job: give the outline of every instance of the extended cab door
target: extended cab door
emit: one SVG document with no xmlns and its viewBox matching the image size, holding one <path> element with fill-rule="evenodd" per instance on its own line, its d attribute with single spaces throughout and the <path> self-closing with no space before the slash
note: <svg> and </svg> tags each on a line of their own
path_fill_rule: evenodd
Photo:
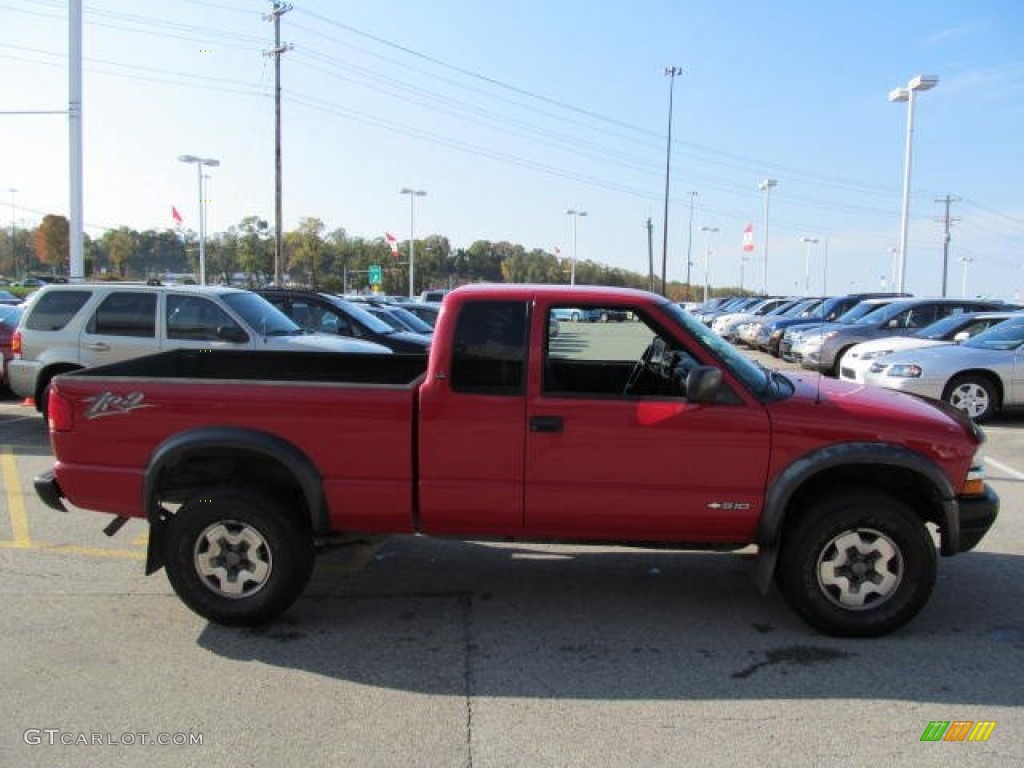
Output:
<svg viewBox="0 0 1024 768">
<path fill-rule="evenodd" d="M 698 403 L 687 401 L 684 382 L 688 371 L 700 365 L 720 364 L 681 330 L 669 331 L 669 318 L 656 318 L 640 306 L 631 308 L 634 319 L 619 323 L 560 323 L 549 326 L 548 315 L 560 307 L 537 307 L 532 330 L 544 338 L 542 357 L 531 371 L 527 415 L 525 498 L 525 534 L 547 538 L 670 541 L 746 541 L 752 536 L 762 505 L 770 448 L 770 427 L 765 408 L 729 376 L 716 402 Z"/>
<path fill-rule="evenodd" d="M 418 529 L 433 534 L 517 535 L 522 529 L 525 434 L 525 404 L 529 303 L 525 300 L 483 300 L 466 300 L 445 311 L 456 312 L 449 350 L 435 345 L 428 377 L 420 389 L 418 451 Z"/>
</svg>

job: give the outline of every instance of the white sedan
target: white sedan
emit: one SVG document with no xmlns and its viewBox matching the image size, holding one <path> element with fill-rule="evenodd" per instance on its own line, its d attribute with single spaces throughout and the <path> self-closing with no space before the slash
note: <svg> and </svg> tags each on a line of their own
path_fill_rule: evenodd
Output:
<svg viewBox="0 0 1024 768">
<path fill-rule="evenodd" d="M 909 336 L 889 336 L 868 341 L 853 346 L 841 359 L 839 373 L 841 379 L 858 383 L 865 383 L 868 372 L 877 358 L 890 353 L 962 342 L 1010 318 L 1020 316 L 1019 312 L 976 312 L 947 316 L 923 328 Z"/>
<path fill-rule="evenodd" d="M 949 403 L 980 423 L 1002 408 L 1024 406 L 1024 317 L 1007 320 L 958 345 L 950 344 L 895 353 L 879 358 L 870 368 L 866 378 L 868 384 L 882 386 Z"/>
</svg>

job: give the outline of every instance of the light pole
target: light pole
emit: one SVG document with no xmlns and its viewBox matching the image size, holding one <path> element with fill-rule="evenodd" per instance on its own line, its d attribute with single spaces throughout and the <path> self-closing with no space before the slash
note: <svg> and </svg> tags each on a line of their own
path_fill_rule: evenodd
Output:
<svg viewBox="0 0 1024 768">
<path fill-rule="evenodd" d="M 687 257 L 686 260 L 686 290 L 687 294 L 685 299 L 689 300 L 692 260 L 693 221 L 695 200 L 698 194 L 696 191 L 690 191 L 690 204 L 688 230 Z"/>
<path fill-rule="evenodd" d="M 205 246 L 206 222 L 203 177 L 203 166 L 216 167 L 220 165 L 219 159 L 205 158 L 193 155 L 179 155 L 178 160 L 182 162 L 195 164 L 197 171 L 199 206 L 199 285 L 206 285 L 205 258 Z"/>
<path fill-rule="evenodd" d="M 410 205 L 409 272 L 409 297 L 414 299 L 414 262 L 415 258 L 414 253 L 415 211 L 415 197 L 423 197 L 427 195 L 426 191 L 404 187 L 400 190 L 400 194 L 409 195 Z"/>
<path fill-rule="evenodd" d="M 564 212 L 571 217 L 571 235 L 572 253 L 571 262 L 570 285 L 575 285 L 575 276 L 577 256 L 577 218 L 587 216 L 587 211 L 569 208 Z"/>
<path fill-rule="evenodd" d="M 764 179 L 759 185 L 759 189 L 764 192 L 764 225 L 763 248 L 763 269 L 762 294 L 767 296 L 767 275 L 768 253 L 768 228 L 769 218 L 770 196 L 771 190 L 779 183 L 774 179 Z"/>
<path fill-rule="evenodd" d="M 938 76 L 920 75 L 910 80 L 905 88 L 898 88 L 889 92 L 889 102 L 907 102 L 907 125 L 905 149 L 902 209 L 899 248 L 899 267 L 897 275 L 898 280 L 896 288 L 897 292 L 903 292 L 905 280 L 910 199 L 910 186 L 912 162 L 913 124 L 915 92 L 933 89 L 938 84 Z"/>
<path fill-rule="evenodd" d="M 712 253 L 712 236 L 720 230 L 716 227 L 702 226 L 701 231 L 705 233 L 705 253 L 704 276 L 704 289 L 703 300 L 706 305 L 709 297 L 709 270 L 710 260 Z"/>
<path fill-rule="evenodd" d="M 967 281 L 967 277 L 968 265 L 975 259 L 969 255 L 958 256 L 959 260 L 963 262 L 962 285 L 962 297 L 966 299 L 967 293 L 966 289 Z"/>
<path fill-rule="evenodd" d="M 806 243 L 805 269 L 804 290 L 804 296 L 809 296 L 810 270 L 811 252 L 813 246 L 817 244 L 820 240 L 807 236 L 801 237 L 801 242 Z"/>
<path fill-rule="evenodd" d="M 673 66 L 664 68 L 664 75 L 670 79 L 666 161 L 663 228 L 663 243 L 661 281 L 661 292 L 663 296 L 667 295 L 666 269 L 667 261 L 668 217 L 669 201 L 672 122 L 674 83 L 675 77 L 683 73 L 682 68 Z"/>
</svg>

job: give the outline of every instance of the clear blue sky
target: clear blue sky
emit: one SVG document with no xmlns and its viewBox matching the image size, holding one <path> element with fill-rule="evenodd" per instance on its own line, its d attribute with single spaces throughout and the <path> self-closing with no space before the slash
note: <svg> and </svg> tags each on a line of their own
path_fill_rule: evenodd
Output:
<svg viewBox="0 0 1024 768">
<path fill-rule="evenodd" d="M 886 96 L 917 74 L 938 74 L 940 84 L 917 98 L 907 288 L 921 295 L 940 292 L 943 237 L 937 198 L 954 195 L 949 292 L 958 296 L 968 255 L 967 293 L 1024 297 L 1024 4 L 1017 0 L 953 2 L 690 1 L 528 0 L 499 4 L 459 0 L 297 0 L 282 20 L 282 41 L 295 45 L 283 62 L 284 212 L 286 230 L 308 215 L 362 237 L 409 236 L 409 198 L 397 192 L 407 186 L 429 191 L 416 202 L 416 235 L 444 234 L 458 247 L 482 238 L 570 254 L 570 206 L 588 211 L 578 222 L 578 256 L 646 273 L 646 217 L 653 219 L 656 271 L 660 272 L 669 91 L 666 65 L 685 69 L 675 81 L 668 247 L 668 278 L 685 278 L 691 191 L 696 191 L 692 245 L 693 283 L 703 282 L 704 227 L 714 227 L 711 283 L 736 285 L 740 281 L 742 229 L 754 223 L 757 248 L 743 275 L 746 287 L 761 288 L 764 197 L 757 184 L 767 176 L 779 180 L 769 205 L 768 290 L 802 292 L 809 235 L 821 241 L 812 248 L 811 290 L 820 292 L 828 239 L 827 290 L 878 289 L 898 243 L 907 109 Z M 124 224 L 138 229 L 172 227 L 172 204 L 197 228 L 196 170 L 175 160 L 182 153 L 218 158 L 222 165 L 210 172 L 209 230 L 220 232 L 251 213 L 273 220 L 273 105 L 272 24 L 262 19 L 272 4 L 253 0 L 85 0 L 84 50 L 85 222 L 91 235 Z M 67 1 L 0 0 L 0 112 L 67 108 Z M 34 225 L 46 212 L 68 213 L 67 120 L 63 115 L 0 115 L 0 225 L 7 226 L 12 200 L 19 225 Z"/>
</svg>

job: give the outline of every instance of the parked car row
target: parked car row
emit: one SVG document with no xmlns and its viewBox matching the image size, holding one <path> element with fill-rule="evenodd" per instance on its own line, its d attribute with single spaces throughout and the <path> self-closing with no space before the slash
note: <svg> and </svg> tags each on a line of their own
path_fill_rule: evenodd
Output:
<svg viewBox="0 0 1024 768">
<path fill-rule="evenodd" d="M 710 308 L 697 307 L 695 313 L 728 341 L 773 353 L 804 368 L 853 383 L 887 387 L 950 403 L 977 421 L 983 421 L 1002 408 L 1024 406 L 1024 313 L 1020 307 L 997 300 L 940 298 L 921 298 L 892 294 L 853 294 L 842 297 L 796 300 L 775 299 L 723 301 Z"/>
</svg>

